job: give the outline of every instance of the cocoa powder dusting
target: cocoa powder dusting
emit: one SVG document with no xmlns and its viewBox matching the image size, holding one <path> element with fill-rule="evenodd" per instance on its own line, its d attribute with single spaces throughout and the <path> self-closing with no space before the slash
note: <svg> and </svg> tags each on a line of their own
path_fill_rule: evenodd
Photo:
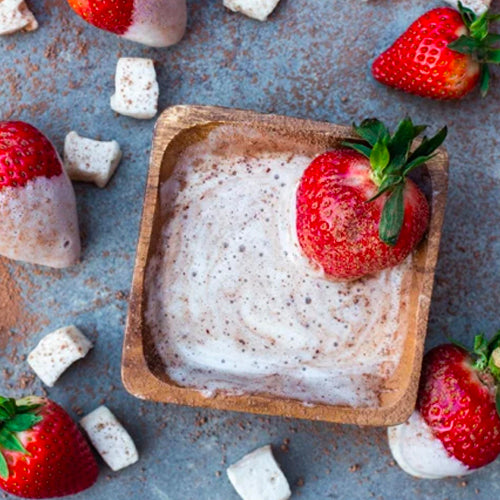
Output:
<svg viewBox="0 0 500 500">
<path fill-rule="evenodd" d="M 7 259 L 0 257 L 0 350 L 4 355 L 10 341 L 15 338 L 16 345 L 24 341 L 29 334 L 36 331 L 44 321 L 38 316 L 33 316 L 25 306 L 24 300 L 22 295 L 21 282 L 25 280 L 29 288 L 30 282 L 23 279 L 23 274 L 20 269 L 10 265 Z M 13 351 L 9 357 L 16 356 L 17 349 L 13 349 Z"/>
<path fill-rule="evenodd" d="M 6 262 L 0 258 L 0 350 L 5 350 L 11 336 L 11 330 L 18 325 L 21 315 L 22 305 L 21 292 L 18 284 L 12 277 Z"/>
</svg>

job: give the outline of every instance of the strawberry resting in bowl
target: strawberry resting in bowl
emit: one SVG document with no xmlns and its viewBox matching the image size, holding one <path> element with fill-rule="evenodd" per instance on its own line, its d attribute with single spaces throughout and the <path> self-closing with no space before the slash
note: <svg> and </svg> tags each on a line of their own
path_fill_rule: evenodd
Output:
<svg viewBox="0 0 500 500">
<path fill-rule="evenodd" d="M 296 224 L 298 240 L 305 255 L 332 280 L 353 280 L 396 265 L 403 261 L 422 239 L 429 223 L 429 207 L 425 196 L 412 180 L 407 177 L 410 172 L 430 159 L 446 137 L 447 131 L 446 127 L 429 139 L 425 137 L 417 148 L 412 152 L 411 147 L 414 140 L 426 127 L 416 126 L 407 118 L 401 122 L 393 136 L 380 121 L 373 119 L 363 121 L 355 130 L 367 144 L 345 143 L 346 148 L 329 151 L 315 158 L 302 175 L 297 192 L 297 209 Z"/>
</svg>

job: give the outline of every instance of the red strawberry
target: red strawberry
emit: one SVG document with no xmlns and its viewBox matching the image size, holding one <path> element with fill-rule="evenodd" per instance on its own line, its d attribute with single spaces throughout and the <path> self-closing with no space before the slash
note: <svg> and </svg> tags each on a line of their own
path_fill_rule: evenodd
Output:
<svg viewBox="0 0 500 500">
<path fill-rule="evenodd" d="M 75 197 L 72 186 L 64 170 L 60 159 L 52 144 L 42 133 L 32 126 L 23 122 L 0 122 L 0 254 L 14 259 L 56 267 L 63 267 L 74 264 L 79 259 L 80 245 Z"/>
<path fill-rule="evenodd" d="M 480 82 L 482 94 L 486 94 L 489 85 L 490 75 L 487 63 L 491 62 L 496 63 L 500 61 L 497 49 L 493 48 L 492 44 L 498 41 L 498 35 L 488 35 L 489 22 L 495 18 L 486 12 L 480 16 L 460 4 L 459 12 L 451 8 L 437 8 L 428 12 L 415 21 L 402 36 L 397 39 L 391 47 L 376 58 L 371 69 L 375 79 L 387 85 L 416 95 L 438 99 L 459 99 L 466 95 Z"/>
<path fill-rule="evenodd" d="M 110 1 L 88 0 L 68 0 L 70 5 L 76 13 L 89 23 L 99 28 L 119 35 L 123 35 L 131 25 L 133 20 L 134 0 L 118 0 Z"/>
<path fill-rule="evenodd" d="M 69 4 L 75 12 L 87 22 L 99 28 L 116 34 L 130 40 L 154 47 L 165 47 L 177 43 L 182 37 L 185 30 L 187 17 L 186 0 L 68 0 Z"/>
<path fill-rule="evenodd" d="M 4 187 L 24 187 L 28 181 L 38 176 L 49 178 L 60 175 L 62 171 L 62 165 L 55 150 L 49 140 L 34 127 L 24 122 L 0 122 L 0 190 Z"/>
<path fill-rule="evenodd" d="M 448 475 L 461 475 L 484 466 L 495 460 L 500 454 L 500 332 L 488 344 L 482 335 L 476 338 L 474 353 L 478 355 L 477 361 L 463 348 L 450 344 L 441 345 L 433 349 L 425 356 L 423 366 L 417 403 L 417 413 L 408 422 L 389 431 L 391 449 L 398 462 L 409 473 L 422 477 L 440 477 Z M 440 474 L 439 466 L 432 462 L 440 452 L 445 473 Z M 450 463 L 455 465 L 450 469 Z"/>
<path fill-rule="evenodd" d="M 49 498 L 75 494 L 92 486 L 97 479 L 98 473 L 97 463 L 88 444 L 81 432 L 64 409 L 48 399 L 37 397 L 29 397 L 17 400 L 0 397 L 0 487 L 5 491 L 24 498 Z"/>
<path fill-rule="evenodd" d="M 412 142 L 426 127 L 415 127 L 409 118 L 400 123 L 395 135 L 391 136 L 385 126 L 377 120 L 366 120 L 355 130 L 369 145 L 345 143 L 349 148 L 330 151 L 316 158 L 304 172 L 298 187 L 296 201 L 296 227 L 299 242 L 304 253 L 313 263 L 322 268 L 327 276 L 335 280 L 352 280 L 396 265 L 406 258 L 423 237 L 429 223 L 429 207 L 425 197 L 416 185 L 405 177 L 411 170 L 429 159 L 446 137 L 446 127 L 431 139 L 425 138 L 419 147 L 411 154 L 410 149 Z"/>
</svg>

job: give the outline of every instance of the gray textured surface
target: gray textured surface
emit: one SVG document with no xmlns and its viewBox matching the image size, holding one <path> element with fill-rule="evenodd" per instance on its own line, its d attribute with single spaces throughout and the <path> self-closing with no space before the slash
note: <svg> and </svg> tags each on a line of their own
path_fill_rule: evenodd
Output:
<svg viewBox="0 0 500 500">
<path fill-rule="evenodd" d="M 12 395 L 42 390 L 41 382 L 29 379 L 23 391 L 19 382 L 30 371 L 22 358 L 44 333 L 73 321 L 97 343 L 90 356 L 70 369 L 48 394 L 75 414 L 79 408 L 88 413 L 103 400 L 119 416 L 138 443 L 141 462 L 117 474 L 104 467 L 96 487 L 78 496 L 83 499 L 233 500 L 237 498 L 225 476 L 225 467 L 256 447 L 271 442 L 297 497 L 310 500 L 336 498 L 364 499 L 368 498 L 491 499 L 500 496 L 499 462 L 464 480 L 421 481 L 410 478 L 392 464 L 383 429 L 361 428 L 160 405 L 138 401 L 126 393 L 120 383 L 120 358 L 126 307 L 138 231 L 153 123 L 114 116 L 109 107 L 116 61 L 119 56 L 147 56 L 156 59 L 161 89 L 161 108 L 177 103 L 216 104 L 347 124 L 373 114 L 393 124 L 406 112 L 417 121 L 450 126 L 451 183 L 441 252 L 429 325 L 428 346 L 442 342 L 448 334 L 467 342 L 479 329 L 489 333 L 499 327 L 500 237 L 498 210 L 500 187 L 497 128 L 500 105 L 499 81 L 486 101 L 475 94 L 460 103 L 437 103 L 401 94 L 374 83 L 369 74 L 370 61 L 398 35 L 409 22 L 435 2 L 415 0 L 361 2 L 340 0 L 283 0 L 269 22 L 262 24 L 223 10 L 221 0 L 188 0 L 190 18 L 187 35 L 179 45 L 167 50 L 146 49 L 94 29 L 75 16 L 63 0 L 32 0 L 30 4 L 40 23 L 39 32 L 0 39 L 2 71 L 0 82 L 0 118 L 21 118 L 41 128 L 61 150 L 65 134 L 73 128 L 85 136 L 119 140 L 125 158 L 105 191 L 80 183 L 76 188 L 84 247 L 82 264 L 69 271 L 57 272 L 16 263 L 9 264 L 24 290 L 26 314 L 33 317 L 28 335 L 14 327 L 1 364 L 0 389 Z M 289 451 L 279 448 L 287 438 Z"/>
</svg>

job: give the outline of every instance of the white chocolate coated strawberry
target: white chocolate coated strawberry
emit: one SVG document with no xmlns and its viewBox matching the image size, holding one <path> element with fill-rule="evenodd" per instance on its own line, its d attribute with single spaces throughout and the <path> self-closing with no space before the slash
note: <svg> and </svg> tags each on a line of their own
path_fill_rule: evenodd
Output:
<svg viewBox="0 0 500 500">
<path fill-rule="evenodd" d="M 132 24 L 122 36 L 129 40 L 153 47 L 165 47 L 178 43 L 182 38 L 185 32 L 187 17 L 186 0 L 135 0 L 133 18 Z"/>
<path fill-rule="evenodd" d="M 76 263 L 80 255 L 80 242 L 75 197 L 72 185 L 62 166 L 62 162 L 54 147 L 42 133 L 30 124 L 18 121 L 0 122 L 0 254 L 9 258 L 57 268 L 67 267 Z"/>
<path fill-rule="evenodd" d="M 438 479 L 451 476 L 462 476 L 471 472 L 468 467 L 454 457 L 450 456 L 439 439 L 434 436 L 431 430 L 418 411 L 414 411 L 408 422 L 388 428 L 389 444 L 393 457 L 401 468 L 407 473 L 416 477 L 430 479 Z"/>
<path fill-rule="evenodd" d="M 75 12 L 87 22 L 99 28 L 116 34 L 124 38 L 146 45 L 154 47 L 166 47 L 177 43 L 183 36 L 186 28 L 187 16 L 186 0 L 67 0 Z"/>
</svg>

